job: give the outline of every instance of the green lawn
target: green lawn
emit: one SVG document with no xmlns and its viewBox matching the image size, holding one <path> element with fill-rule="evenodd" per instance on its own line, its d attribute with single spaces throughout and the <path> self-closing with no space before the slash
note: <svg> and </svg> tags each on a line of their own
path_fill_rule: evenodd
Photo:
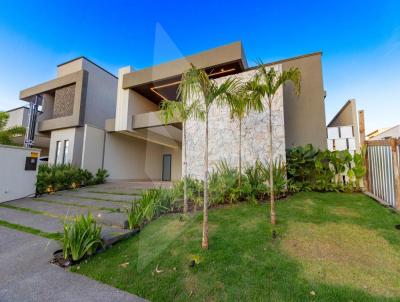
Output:
<svg viewBox="0 0 400 302">
<path fill-rule="evenodd" d="M 400 231 L 393 226 L 400 223 L 400 216 L 362 194 L 314 193 L 300 193 L 277 203 L 278 224 L 275 229 L 279 237 L 272 239 L 272 229 L 268 222 L 268 205 L 241 204 L 210 210 L 210 250 L 204 251 L 200 249 L 202 216 L 199 214 L 181 221 L 180 215 L 167 215 L 147 225 L 139 235 L 116 245 L 107 251 L 92 258 L 88 262 L 72 268 L 72 270 L 153 301 L 346 301 L 400 301 Z M 199 262 L 194 268 L 189 267 L 192 258 Z"/>
</svg>

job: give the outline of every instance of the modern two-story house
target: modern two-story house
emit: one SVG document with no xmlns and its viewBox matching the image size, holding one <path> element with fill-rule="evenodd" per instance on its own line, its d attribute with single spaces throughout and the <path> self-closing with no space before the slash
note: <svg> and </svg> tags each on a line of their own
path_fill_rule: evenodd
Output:
<svg viewBox="0 0 400 302">
<path fill-rule="evenodd" d="M 165 99 L 176 99 L 181 76 L 192 64 L 203 69 L 213 78 L 220 82 L 227 77 L 236 77 L 246 80 L 253 76 L 257 70 L 253 67 L 249 67 L 240 41 L 162 64 L 139 70 L 128 67 L 120 68 L 117 78 L 83 56 L 57 66 L 57 78 L 21 91 L 20 98 L 29 102 L 36 96 L 41 95 L 43 113 L 38 124 L 38 132 L 50 135 L 49 164 L 68 162 L 93 171 L 102 167 L 109 171 L 111 179 L 142 180 L 178 180 L 182 175 L 182 144 L 182 123 L 177 119 L 166 125 L 160 120 L 160 102 Z M 273 112 L 273 141 L 276 158 L 285 161 L 285 149 L 309 143 L 321 148 L 326 148 L 327 140 L 325 123 L 324 89 L 322 75 L 321 52 L 296 57 L 266 64 L 278 70 L 286 70 L 292 67 L 298 67 L 302 75 L 302 89 L 299 98 L 294 94 L 290 83 L 283 85 L 274 101 Z M 213 107 L 210 113 L 209 154 L 210 168 L 222 159 L 235 166 L 238 161 L 238 123 L 230 119 L 227 108 Z M 268 111 L 260 113 L 252 112 L 243 120 L 242 146 L 243 165 L 253 164 L 257 159 L 264 161 L 268 160 Z M 188 172 L 191 176 L 199 178 L 203 176 L 204 124 L 200 121 L 190 120 L 187 125 L 187 154 Z"/>
</svg>

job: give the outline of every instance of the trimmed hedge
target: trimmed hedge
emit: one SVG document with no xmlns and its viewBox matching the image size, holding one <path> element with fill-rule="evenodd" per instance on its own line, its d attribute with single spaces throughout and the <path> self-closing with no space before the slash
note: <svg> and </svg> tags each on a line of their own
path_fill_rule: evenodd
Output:
<svg viewBox="0 0 400 302">
<path fill-rule="evenodd" d="M 69 164 L 65 165 L 54 165 L 50 166 L 46 165 L 40 165 L 37 177 L 36 188 L 36 193 L 39 194 L 49 193 L 62 190 L 70 189 L 74 189 L 83 186 L 98 184 L 104 183 L 109 175 L 105 169 L 98 169 L 95 175 L 94 175 L 89 171 L 85 169 L 81 169 Z"/>
</svg>

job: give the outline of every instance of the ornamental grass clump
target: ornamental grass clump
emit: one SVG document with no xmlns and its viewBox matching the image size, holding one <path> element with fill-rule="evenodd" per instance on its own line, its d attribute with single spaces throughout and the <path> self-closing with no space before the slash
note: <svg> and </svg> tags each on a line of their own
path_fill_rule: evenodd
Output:
<svg viewBox="0 0 400 302">
<path fill-rule="evenodd" d="M 126 210 L 129 229 L 140 228 L 143 223 L 148 222 L 161 215 L 168 212 L 172 212 L 178 209 L 182 209 L 182 205 L 176 202 L 176 194 L 174 189 L 167 189 L 159 188 L 157 189 L 150 189 L 143 192 L 138 200 L 131 203 L 131 207 Z"/>
<path fill-rule="evenodd" d="M 88 212 L 87 216 L 83 215 L 75 217 L 75 219 L 71 222 L 64 222 L 64 235 L 62 240 L 63 244 L 63 255 L 65 259 L 69 258 L 73 261 L 78 261 L 85 257 L 93 254 L 97 249 L 99 247 L 103 245 L 101 238 L 101 226 L 98 226 L 95 220 L 92 215 Z"/>
</svg>

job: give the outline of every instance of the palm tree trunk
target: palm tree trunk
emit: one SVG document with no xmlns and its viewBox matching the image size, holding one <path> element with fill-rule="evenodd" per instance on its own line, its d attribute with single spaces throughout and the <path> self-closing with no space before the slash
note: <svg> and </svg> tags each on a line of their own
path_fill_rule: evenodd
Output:
<svg viewBox="0 0 400 302">
<path fill-rule="evenodd" d="M 184 201 L 183 212 L 186 213 L 187 213 L 188 209 L 187 190 L 187 153 L 186 134 L 186 122 L 183 122 L 183 134 L 184 152 L 184 194 Z"/>
<path fill-rule="evenodd" d="M 239 187 L 241 190 L 241 186 L 242 168 L 242 160 L 241 156 L 242 150 L 241 151 L 242 145 L 242 120 L 243 119 L 239 118 Z"/>
<path fill-rule="evenodd" d="M 271 213 L 270 211 L 271 219 L 271 224 L 275 225 L 276 223 L 275 203 L 274 196 L 274 189 L 273 168 L 273 141 L 272 132 L 273 134 L 272 127 L 272 104 L 270 100 L 269 107 L 269 165 L 270 179 L 269 183 L 270 189 L 270 205 Z"/>
<path fill-rule="evenodd" d="M 208 111 L 206 112 L 205 123 L 205 137 L 204 170 L 204 192 L 203 213 L 203 226 L 202 247 L 204 249 L 208 249 Z"/>
</svg>

